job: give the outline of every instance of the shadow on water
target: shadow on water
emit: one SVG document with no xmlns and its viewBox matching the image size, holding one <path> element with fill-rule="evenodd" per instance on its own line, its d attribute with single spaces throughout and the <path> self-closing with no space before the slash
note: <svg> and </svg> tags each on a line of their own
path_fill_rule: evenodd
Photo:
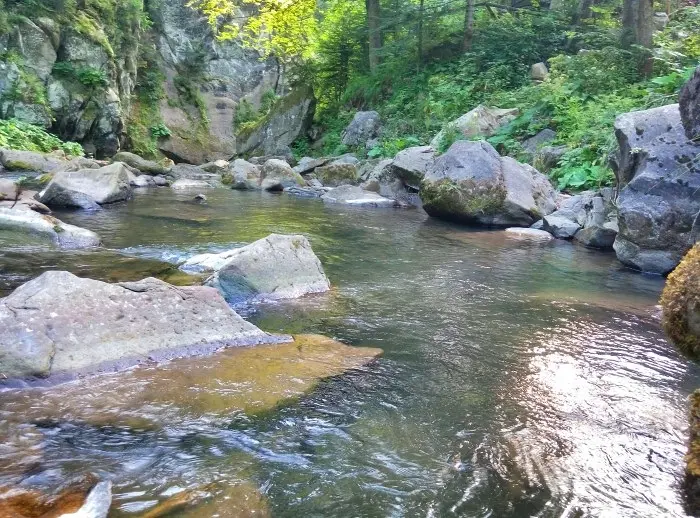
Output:
<svg viewBox="0 0 700 518">
<path fill-rule="evenodd" d="M 120 413 L 119 386 L 129 393 L 140 387 L 131 377 L 118 377 L 93 391 L 91 402 L 106 418 L 96 424 L 69 418 L 30 423 L 5 397 L 0 403 L 2 426 L 16 425 L 13 433 L 27 440 L 8 441 L 0 457 L 15 460 L 10 450 L 25 447 L 27 463 L 4 470 L 23 474 L 24 482 L 50 486 L 65 474 L 93 470 L 115 480 L 115 516 L 137 516 L 167 494 L 204 484 L 250 481 L 266 496 L 273 516 L 490 516 L 494 517 L 683 516 L 679 488 L 684 442 L 686 396 L 700 383 L 700 371 L 670 348 L 659 329 L 655 307 L 664 280 L 627 271 L 610 255 L 563 242 L 535 243 L 516 240 L 499 231 L 479 231 L 431 220 L 419 211 L 352 209 L 278 195 L 211 190 L 206 206 L 189 203 L 189 195 L 163 190 L 140 192 L 133 201 L 95 213 L 68 212 L 58 215 L 66 221 L 100 233 L 107 249 L 96 252 L 57 252 L 37 243 L 26 245 L 4 239 L 0 260 L 0 281 L 5 292 L 48 268 L 61 268 L 108 281 L 174 275 L 173 265 L 198 252 L 224 250 L 275 233 L 305 233 L 323 262 L 334 288 L 329 294 L 241 309 L 247 318 L 269 332 L 325 334 L 349 344 L 382 347 L 385 356 L 372 366 L 324 381 L 299 402 L 262 415 L 173 415 L 173 406 L 146 398 Z M 163 425 L 153 428 L 127 418 L 151 415 Z M 172 378 L 172 391 L 186 391 L 187 377 Z M 204 387 L 200 396 L 217 400 L 217 389 Z"/>
</svg>

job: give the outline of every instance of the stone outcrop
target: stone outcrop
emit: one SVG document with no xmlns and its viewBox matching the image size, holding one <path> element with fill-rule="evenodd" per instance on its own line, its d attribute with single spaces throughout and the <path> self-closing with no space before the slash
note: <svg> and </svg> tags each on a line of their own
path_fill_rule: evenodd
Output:
<svg viewBox="0 0 700 518">
<path fill-rule="evenodd" d="M 381 119 L 379 115 L 376 111 L 360 111 L 355 114 L 352 120 L 343 132 L 342 139 L 342 144 L 351 147 L 365 146 L 368 141 L 376 138 L 379 134 L 381 127 Z"/>
<path fill-rule="evenodd" d="M 230 250 L 221 254 L 204 254 L 196 256 L 185 262 L 181 267 L 184 271 L 216 271 L 215 275 L 207 282 L 217 287 L 229 301 L 236 303 L 252 299 L 261 299 L 272 300 L 294 298 L 307 294 L 323 292 L 330 289 L 330 284 L 319 259 L 314 253 L 309 242 L 304 236 L 273 234 L 244 247 Z"/>
<path fill-rule="evenodd" d="M 76 207 L 86 209 L 94 209 L 101 205 L 126 200 L 131 196 L 132 191 L 129 171 L 122 163 L 118 162 L 98 169 L 86 169 L 75 171 L 65 171 L 56 174 L 46 188 L 39 195 L 39 201 L 51 207 Z"/>
<path fill-rule="evenodd" d="M 0 301 L 0 326 L 3 330 L 3 339 L 0 348 L 0 372 L 8 378 L 45 377 L 52 375 L 93 371 L 111 366 L 121 366 L 136 363 L 160 356 L 165 358 L 190 352 L 202 352 L 225 346 L 276 342 L 279 338 L 263 332 L 237 315 L 226 303 L 216 290 L 208 287 L 176 287 L 156 279 L 149 278 L 142 281 L 111 284 L 89 279 L 83 279 L 67 272 L 50 271 L 17 288 L 12 294 Z"/>
<path fill-rule="evenodd" d="M 681 90 L 679 98 L 679 106 L 682 122 L 687 138 L 696 142 L 700 141 L 700 67 L 698 67 L 689 81 L 685 84 Z"/>
<path fill-rule="evenodd" d="M 464 139 L 470 139 L 476 137 L 489 137 L 496 133 L 497 130 L 517 117 L 519 111 L 516 109 L 502 109 L 480 105 L 448 124 L 459 131 Z M 444 128 L 434 137 L 430 144 L 435 149 L 439 149 L 441 145 L 444 134 Z"/>
<path fill-rule="evenodd" d="M 700 147 L 687 140 L 681 121 L 678 105 L 669 105 L 664 107 L 621 115 L 615 123 L 618 142 L 620 147 L 617 173 L 619 178 L 629 182 L 619 195 L 617 203 L 619 230 L 614 246 L 618 259 L 627 265 L 639 270 L 664 274 L 669 272 L 677 265 L 684 254 L 696 240 L 698 228 L 697 215 L 700 210 L 700 167 L 697 159 L 700 154 Z"/>
<path fill-rule="evenodd" d="M 458 141 L 451 146 L 449 150 L 434 161 L 423 179 L 420 194 L 425 211 L 432 216 L 464 223 L 492 226 L 528 226 L 555 210 L 555 192 L 548 179 L 529 165 L 521 164 L 509 157 L 501 157 L 491 145 L 484 141 Z"/>
</svg>

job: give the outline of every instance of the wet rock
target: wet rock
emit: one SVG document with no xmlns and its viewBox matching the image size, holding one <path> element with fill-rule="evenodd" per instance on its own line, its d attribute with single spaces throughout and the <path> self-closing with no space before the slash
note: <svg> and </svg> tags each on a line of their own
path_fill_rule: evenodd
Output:
<svg viewBox="0 0 700 518">
<path fill-rule="evenodd" d="M 281 191 L 285 188 L 295 186 L 305 186 L 305 182 L 302 176 L 294 171 L 290 165 L 284 161 L 276 159 L 270 159 L 265 162 L 261 169 L 261 189 L 268 191 Z"/>
<path fill-rule="evenodd" d="M 155 185 L 160 187 L 162 186 L 166 186 L 168 185 L 168 181 L 164 176 L 156 175 L 158 176 L 153 176 L 153 181 Z"/>
<path fill-rule="evenodd" d="M 207 200 L 207 196 L 201 193 L 199 194 L 198 194 L 193 198 L 197 201 L 202 202 L 206 202 Z"/>
<path fill-rule="evenodd" d="M 236 159 L 230 167 L 230 170 L 233 177 L 231 185 L 233 189 L 240 190 L 251 190 L 260 189 L 262 173 L 260 166 L 251 163 L 242 159 Z"/>
<path fill-rule="evenodd" d="M 551 234 L 558 239 L 572 239 L 577 232 L 581 229 L 580 225 L 566 217 L 550 215 L 543 218 L 543 230 Z"/>
<path fill-rule="evenodd" d="M 661 297 L 661 305 L 663 309 L 663 326 L 666 333 L 671 340 L 682 352 L 694 358 L 700 358 L 700 244 L 695 244 L 669 276 Z M 700 463 L 697 472 L 700 476 Z"/>
<path fill-rule="evenodd" d="M 8 171 L 27 171 L 51 174 L 64 170 L 67 165 L 67 161 L 53 155 L 49 154 L 27 151 L 20 151 L 0 149 L 0 164 Z"/>
<path fill-rule="evenodd" d="M 115 163 L 98 169 L 86 169 L 73 172 L 60 172 L 56 174 L 46 188 L 39 196 L 39 201 L 51 207 L 76 207 L 88 209 L 93 209 L 100 205 L 126 200 L 131 196 L 132 190 L 130 185 L 129 170 L 121 163 Z"/>
<path fill-rule="evenodd" d="M 0 498 L 0 516 L 10 518 L 107 518 L 112 498 L 112 484 L 108 481 L 94 483 L 92 476 L 81 483 L 73 485 L 56 496 L 51 497 L 37 491 L 18 489 L 6 491 Z"/>
<path fill-rule="evenodd" d="M 168 173 L 169 169 L 158 163 L 153 161 L 147 160 L 133 153 L 121 151 L 112 157 L 112 162 L 122 162 L 138 170 L 142 173 L 150 175 L 162 175 Z"/>
<path fill-rule="evenodd" d="M 465 223 L 495 226 L 528 226 L 555 210 L 555 192 L 548 179 L 529 165 L 521 164 L 509 157 L 501 157 L 491 145 L 484 141 L 458 141 L 444 154 L 436 158 L 423 180 L 420 194 L 425 211 L 431 216 Z"/>
<path fill-rule="evenodd" d="M 156 185 L 154 178 L 146 174 L 142 174 L 144 175 L 134 176 L 130 181 L 131 185 L 136 188 L 143 188 L 152 187 Z"/>
<path fill-rule="evenodd" d="M 181 266 L 186 271 L 217 271 L 208 283 L 217 287 L 229 301 L 236 302 L 254 298 L 272 300 L 294 298 L 307 294 L 324 292 L 330 290 L 330 283 L 324 272 L 320 261 L 313 251 L 309 242 L 304 236 L 273 234 L 244 247 L 230 250 L 221 254 L 204 254 L 191 258 Z"/>
<path fill-rule="evenodd" d="M 681 90 L 679 98 L 679 108 L 683 125 L 687 138 L 696 142 L 700 140 L 700 67 L 698 67 L 689 81 L 685 84 Z"/>
<path fill-rule="evenodd" d="M 595 224 L 582 229 L 575 234 L 574 239 L 576 241 L 587 247 L 605 250 L 612 250 L 617 234 L 616 229 Z"/>
<path fill-rule="evenodd" d="M 361 207 L 393 207 L 397 206 L 397 201 L 384 197 L 374 192 L 370 191 L 366 191 L 356 186 L 344 185 L 333 189 L 322 196 L 322 200 L 326 203 L 343 204 Z"/>
<path fill-rule="evenodd" d="M 532 240 L 543 241 L 551 241 L 553 238 L 552 234 L 546 231 L 533 228 L 512 227 L 504 230 L 509 236 L 514 237 Z"/>
<path fill-rule="evenodd" d="M 325 189 L 317 187 L 305 187 L 293 186 L 284 189 L 284 192 L 293 195 L 306 198 L 318 198 L 322 196 L 326 193 Z"/>
<path fill-rule="evenodd" d="M 207 517 L 230 518 L 268 518 L 272 516 L 267 500 L 255 487 L 247 483 L 241 483 L 218 488 L 213 484 L 192 490 L 186 490 L 167 499 L 145 513 L 141 518 L 159 518 L 171 516 L 176 513 L 184 518 L 203 518 Z"/>
<path fill-rule="evenodd" d="M 394 158 L 390 166 L 395 176 L 401 180 L 405 185 L 417 190 L 419 189 L 424 176 L 432 164 L 435 157 L 435 152 L 433 148 L 429 146 L 419 146 L 405 149 L 398 153 Z"/>
<path fill-rule="evenodd" d="M 336 162 L 315 168 L 314 174 L 317 178 L 324 186 L 335 187 L 342 185 L 351 185 L 356 183 L 358 179 L 356 165 L 345 163 L 334 163 Z"/>
<path fill-rule="evenodd" d="M 517 117 L 519 109 L 502 109 L 480 105 L 450 123 L 459 130 L 465 140 L 480 136 L 485 137 L 489 137 L 495 134 L 497 130 Z M 444 135 L 444 130 L 441 130 L 433 139 L 429 145 L 434 149 L 439 149 Z"/>
<path fill-rule="evenodd" d="M 96 247 L 100 246 L 100 238 L 96 233 L 79 227 L 67 224 L 50 215 L 37 212 L 30 206 L 19 204 L 13 207 L 7 206 L 3 202 L 0 206 L 0 230 L 20 232 L 39 236 L 49 240 L 59 247 L 65 249 L 76 249 Z"/>
<path fill-rule="evenodd" d="M 342 144 L 350 147 L 365 146 L 366 142 L 377 137 L 381 127 L 381 119 L 379 115 L 376 111 L 360 111 L 355 114 L 351 122 L 344 130 L 342 138 Z"/>
<path fill-rule="evenodd" d="M 0 326 L 4 330 L 0 358 L 0 370 L 7 378 L 44 377 L 54 374 L 93 371 L 107 365 L 118 367 L 136 363 L 160 355 L 166 357 L 191 351 L 205 351 L 224 346 L 272 342 L 276 339 L 240 318 L 214 289 L 202 286 L 176 287 L 156 279 L 149 278 L 142 281 L 112 284 L 77 277 L 67 272 L 50 271 L 19 287 L 9 296 L 0 300 Z"/>
<path fill-rule="evenodd" d="M 175 190 L 201 189 L 206 189 L 212 187 L 208 182 L 201 180 L 197 180 L 181 178 L 171 184 L 171 188 Z"/>
</svg>

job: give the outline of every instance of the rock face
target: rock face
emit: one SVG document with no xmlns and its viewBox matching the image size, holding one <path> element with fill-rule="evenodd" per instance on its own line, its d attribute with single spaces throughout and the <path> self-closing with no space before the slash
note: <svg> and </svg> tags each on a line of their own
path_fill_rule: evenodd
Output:
<svg viewBox="0 0 700 518">
<path fill-rule="evenodd" d="M 555 192 L 547 178 L 530 166 L 521 164 L 509 157 L 501 157 L 491 145 L 484 141 L 457 141 L 447 152 L 436 159 L 424 177 L 420 193 L 425 211 L 431 216 L 465 223 L 492 226 L 528 226 L 555 209 Z"/>
<path fill-rule="evenodd" d="M 480 105 L 450 123 L 453 126 L 462 134 L 463 138 L 468 139 L 480 136 L 485 137 L 492 136 L 499 128 L 512 121 L 518 114 L 518 109 L 503 109 L 484 106 Z M 434 138 L 429 145 L 434 149 L 439 149 L 444 135 L 444 130 L 441 130 Z"/>
<path fill-rule="evenodd" d="M 228 251 L 221 254 L 206 254 L 192 258 L 182 265 L 184 270 L 219 271 L 207 282 L 217 287 L 229 301 L 236 303 L 251 299 L 260 298 L 268 300 L 295 298 L 306 294 L 323 292 L 330 290 L 330 284 L 319 259 L 314 253 L 309 242 L 304 236 L 272 234 L 267 237 L 244 247 Z"/>
<path fill-rule="evenodd" d="M 261 170 L 261 181 L 260 185 L 263 190 L 272 191 L 281 191 L 285 188 L 296 186 L 305 186 L 306 183 L 301 175 L 295 172 L 287 162 L 277 159 L 270 159 L 265 162 Z"/>
<path fill-rule="evenodd" d="M 368 141 L 378 137 L 381 126 L 381 119 L 379 115 L 376 111 L 362 111 L 356 113 L 350 123 L 343 132 L 342 144 L 352 147 L 361 146 L 365 146 Z"/>
<path fill-rule="evenodd" d="M 697 142 L 700 138 L 700 67 L 698 67 L 689 81 L 683 87 L 680 93 L 679 100 L 679 106 L 682 122 L 687 138 Z"/>
<path fill-rule="evenodd" d="M 10 296 L 0 300 L 0 326 L 3 330 L 3 340 L 0 349 L 0 371 L 9 378 L 46 377 L 53 374 L 92 371 L 110 364 L 124 365 L 136 363 L 158 354 L 166 356 L 193 350 L 202 351 L 230 345 L 269 343 L 277 340 L 240 318 L 214 289 L 207 287 L 176 287 L 152 278 L 137 282 L 112 284 L 77 277 L 67 272 L 50 271 L 17 288 Z"/>
<path fill-rule="evenodd" d="M 375 192 L 364 190 L 360 187 L 347 185 L 343 185 L 329 191 L 321 197 L 325 203 L 350 205 L 361 207 L 393 207 L 398 204 L 395 200 L 383 197 Z"/>
<path fill-rule="evenodd" d="M 94 209 L 101 205 L 126 200 L 131 196 L 132 191 L 129 172 L 122 163 L 115 163 L 98 169 L 85 169 L 72 172 L 61 172 L 56 174 L 43 192 L 39 195 L 39 200 L 48 206 L 61 207 L 77 207 L 87 209 Z"/>
<path fill-rule="evenodd" d="M 621 115 L 616 122 L 616 133 L 620 147 L 618 163 L 618 176 L 629 181 L 628 185 L 620 192 L 618 200 L 619 232 L 614 246 L 618 259 L 628 266 L 644 271 L 664 274 L 672 270 L 696 239 L 697 231 L 696 215 L 700 209 L 700 198 L 697 194 L 700 187 L 700 169 L 696 159 L 700 152 L 700 148 L 687 140 L 681 122 L 677 104 L 660 108 Z"/>
<path fill-rule="evenodd" d="M 663 311 L 663 326 L 666 333 L 673 343 L 684 353 L 694 358 L 700 358 L 700 244 L 696 244 L 689 251 L 678 266 L 668 277 L 661 299 L 661 304 Z"/>
</svg>

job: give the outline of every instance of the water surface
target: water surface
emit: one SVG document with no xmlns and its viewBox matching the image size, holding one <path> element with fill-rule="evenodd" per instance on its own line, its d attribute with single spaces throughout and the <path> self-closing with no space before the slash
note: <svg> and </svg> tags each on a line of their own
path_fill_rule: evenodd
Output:
<svg viewBox="0 0 700 518">
<path fill-rule="evenodd" d="M 324 206 L 321 202 L 288 196 L 218 190 L 208 192 L 205 206 L 191 201 L 192 195 L 161 189 L 139 192 L 133 200 L 96 213 L 70 212 L 56 214 L 65 221 L 92 229 L 103 237 L 105 251 L 58 252 L 44 245 L 0 236 L 0 289 L 4 293 L 47 269 L 64 268 L 80 275 L 112 281 L 137 279 L 149 275 L 187 283 L 172 265 L 194 254 L 239 246 L 272 233 L 302 233 L 310 239 L 334 287 L 329 294 L 238 309 L 255 324 L 270 332 L 325 334 L 350 344 L 382 347 L 385 356 L 371 366 L 327 381 L 292 405 L 261 415 L 194 415 L 144 401 L 128 412 L 159 418 L 160 427 L 147 427 L 116 418 L 92 422 L 69 418 L 38 419 L 45 411 L 41 392 L 0 394 L 0 428 L 25 436 L 37 455 L 30 468 L 13 466 L 0 473 L 0 486 L 15 483 L 55 488 L 68 477 L 90 471 L 114 480 L 115 502 L 113 516 L 138 516 L 166 495 L 205 484 L 252 484 L 266 497 L 273 516 L 402 517 L 468 516 L 473 517 L 684 516 L 680 494 L 687 395 L 700 384 L 700 371 L 668 345 L 658 325 L 656 304 L 664 280 L 625 270 L 612 256 L 563 242 L 534 243 L 511 238 L 501 231 L 478 231 L 432 220 L 417 210 L 371 210 Z M 106 414 L 119 407 L 114 380 L 94 384 L 89 404 Z"/>
</svg>

